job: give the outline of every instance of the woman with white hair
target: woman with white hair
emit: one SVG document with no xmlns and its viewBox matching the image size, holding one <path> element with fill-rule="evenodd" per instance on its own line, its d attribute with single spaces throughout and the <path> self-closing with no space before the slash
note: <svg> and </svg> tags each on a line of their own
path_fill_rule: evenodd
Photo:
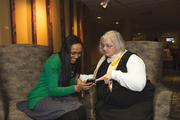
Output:
<svg viewBox="0 0 180 120">
<path fill-rule="evenodd" d="M 125 49 L 125 42 L 122 37 L 120 33 L 114 30 L 112 30 L 105 33 L 100 39 L 100 51 L 103 55 L 99 61 L 96 68 L 94 73 L 94 77 L 96 80 L 97 104 L 96 102 L 96 116 L 97 120 L 111 120 L 109 119 L 116 120 L 153 120 L 153 98 L 154 88 L 150 82 L 146 77 L 145 65 L 143 61 L 140 57 L 133 53 Z"/>
</svg>

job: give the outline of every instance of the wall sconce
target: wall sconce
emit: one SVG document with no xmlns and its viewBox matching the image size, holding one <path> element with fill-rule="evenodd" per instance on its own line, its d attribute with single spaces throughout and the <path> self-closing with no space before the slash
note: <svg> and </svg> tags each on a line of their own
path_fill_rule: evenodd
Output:
<svg viewBox="0 0 180 120">
<path fill-rule="evenodd" d="M 105 0 L 101 2 L 100 5 L 104 8 L 108 7 L 107 6 L 110 1 L 111 0 Z"/>
</svg>

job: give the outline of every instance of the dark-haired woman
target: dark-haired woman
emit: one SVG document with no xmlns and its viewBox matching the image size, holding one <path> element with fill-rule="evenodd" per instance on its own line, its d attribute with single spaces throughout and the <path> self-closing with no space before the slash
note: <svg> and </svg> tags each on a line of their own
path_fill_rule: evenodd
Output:
<svg viewBox="0 0 180 120">
<path fill-rule="evenodd" d="M 33 119 L 38 120 L 86 120 L 86 111 L 83 105 L 79 102 L 77 98 L 70 96 L 74 93 L 79 92 L 82 90 L 87 90 L 92 86 L 89 86 L 85 84 L 78 84 L 77 81 L 77 77 L 80 73 L 81 66 L 81 62 L 82 44 L 80 38 L 72 35 L 68 36 L 63 42 L 62 47 L 60 52 L 56 54 L 53 54 L 45 63 L 42 70 L 39 80 L 32 90 L 30 92 L 28 95 L 28 101 L 20 102 L 16 105 L 20 110 L 24 112 Z"/>
</svg>

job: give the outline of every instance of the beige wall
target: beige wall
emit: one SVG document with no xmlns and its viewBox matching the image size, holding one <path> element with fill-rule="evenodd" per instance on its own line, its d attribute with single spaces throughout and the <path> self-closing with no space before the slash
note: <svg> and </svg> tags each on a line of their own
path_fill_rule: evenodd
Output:
<svg viewBox="0 0 180 120">
<path fill-rule="evenodd" d="M 53 50 L 55 53 L 59 51 L 61 47 L 61 43 L 62 39 L 61 39 L 62 37 L 61 30 L 60 11 L 60 1 L 58 0 L 52 0 L 52 22 L 53 26 L 52 24 L 53 30 Z"/>
<path fill-rule="evenodd" d="M 48 45 L 48 37 L 47 22 L 47 18 L 46 5 L 46 1 L 44 0 L 36 0 L 36 21 L 37 27 L 36 25 L 37 33 L 37 44 L 40 45 Z"/>
<path fill-rule="evenodd" d="M 9 0 L 1 0 L 0 9 L 0 45 L 6 45 L 11 44 L 12 39 L 11 38 L 11 27 L 10 23 L 11 25 L 10 18 L 10 5 Z"/>
<path fill-rule="evenodd" d="M 32 42 L 32 32 L 31 11 L 31 4 L 30 0 L 16 0 L 15 3 L 15 15 L 16 27 L 16 31 L 17 43 L 20 44 L 31 44 Z"/>
<path fill-rule="evenodd" d="M 32 44 L 32 15 L 31 4 L 31 0 L 15 0 L 15 12 L 16 32 L 16 36 L 17 44 Z M 36 0 L 35 5 L 36 3 L 36 20 L 37 40 L 37 44 L 40 45 L 48 45 L 48 31 L 47 18 L 47 14 L 46 1 L 44 0 Z M 0 45 L 12 44 L 11 29 L 11 19 L 10 14 L 11 16 L 10 9 L 10 5 L 9 0 L 1 0 L 0 9 L 0 18 L 4 18 L 0 20 Z M 52 22 L 53 42 L 53 49 L 54 53 L 59 51 L 61 47 L 62 38 L 61 23 L 62 25 L 60 18 L 60 1 L 58 0 L 51 0 L 52 8 Z M 67 37 L 70 33 L 70 5 L 69 0 L 65 0 L 64 2 L 64 6 L 65 32 Z M 77 0 L 73 0 L 73 4 L 74 12 L 73 11 L 74 19 L 73 17 L 74 25 L 74 34 L 77 35 L 77 7 L 76 9 Z"/>
<path fill-rule="evenodd" d="M 17 40 L 17 44 L 32 44 L 32 29 L 31 6 L 31 1 L 29 0 L 15 0 L 15 12 L 16 30 Z M 46 5 L 46 1 L 44 0 L 36 0 L 36 21 L 37 39 L 37 44 L 40 45 L 48 45 L 48 39 L 47 22 L 47 18 Z"/>
</svg>

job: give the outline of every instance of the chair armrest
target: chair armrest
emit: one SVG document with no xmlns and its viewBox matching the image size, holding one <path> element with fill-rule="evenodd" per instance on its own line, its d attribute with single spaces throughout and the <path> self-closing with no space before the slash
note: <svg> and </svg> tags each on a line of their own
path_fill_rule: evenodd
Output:
<svg viewBox="0 0 180 120">
<path fill-rule="evenodd" d="M 160 86 L 156 86 L 156 89 L 154 99 L 154 120 L 170 120 L 169 116 L 170 112 L 171 99 L 172 95 L 172 91 L 165 87 L 161 85 Z"/>
<path fill-rule="evenodd" d="M 96 120 L 94 108 L 96 108 L 94 106 L 96 102 L 96 99 L 95 86 L 93 87 L 88 91 L 87 90 L 85 97 L 84 95 L 83 103 L 87 109 L 87 119 L 90 120 Z"/>
<path fill-rule="evenodd" d="M 157 87 L 156 85 L 156 89 L 154 99 L 154 120 L 170 120 L 169 116 L 170 112 L 170 108 L 171 102 L 172 91 L 162 85 L 158 85 Z M 83 100 L 84 105 L 86 106 L 87 110 L 88 119 L 93 120 L 95 120 L 94 106 L 96 102 L 96 100 L 95 87 L 94 87 L 88 91 Z"/>
<path fill-rule="evenodd" d="M 5 118 L 5 112 L 4 105 L 5 107 L 4 102 L 1 92 L 0 94 L 0 120 L 4 120 Z"/>
</svg>

